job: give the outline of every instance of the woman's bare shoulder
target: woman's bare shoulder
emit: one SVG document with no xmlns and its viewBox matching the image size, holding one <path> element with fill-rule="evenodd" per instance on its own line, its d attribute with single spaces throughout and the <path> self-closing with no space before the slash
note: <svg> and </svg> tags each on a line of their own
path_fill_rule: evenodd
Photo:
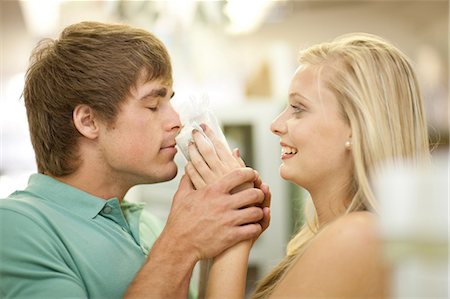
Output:
<svg viewBox="0 0 450 299">
<path fill-rule="evenodd" d="M 320 233 L 318 235 L 315 242 L 319 243 L 317 246 L 321 243 L 328 243 L 333 242 L 342 243 L 341 245 L 355 248 L 356 246 L 367 247 L 381 242 L 380 238 L 378 222 L 378 217 L 373 213 L 365 211 L 360 211 L 358 212 L 353 212 L 340 217 L 331 223 Z"/>
<path fill-rule="evenodd" d="M 382 243 L 378 230 L 378 223 L 377 216 L 369 212 L 352 212 L 337 219 L 326 227 L 312 240 L 304 253 L 292 267 L 281 283 L 284 289 L 283 296 L 318 296 L 338 298 L 358 297 L 363 298 L 383 298 L 386 289 L 387 269 L 383 254 Z M 281 290 L 281 285 L 276 289 Z"/>
<path fill-rule="evenodd" d="M 342 259 L 347 258 L 350 260 L 374 258 L 381 254 L 382 246 L 382 241 L 380 236 L 377 216 L 372 213 L 364 211 L 354 212 L 341 216 L 326 227 L 313 239 L 307 251 L 305 252 L 305 256 L 317 256 Z"/>
</svg>

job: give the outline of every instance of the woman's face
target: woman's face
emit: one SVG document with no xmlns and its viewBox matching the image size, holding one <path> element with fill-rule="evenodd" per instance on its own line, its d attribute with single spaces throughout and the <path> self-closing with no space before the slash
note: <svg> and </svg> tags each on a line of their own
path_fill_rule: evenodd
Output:
<svg viewBox="0 0 450 299">
<path fill-rule="evenodd" d="M 271 126 L 272 132 L 280 137 L 282 163 L 280 167 L 280 175 L 284 178 L 304 187 L 309 191 L 317 187 L 325 187 L 328 183 L 332 184 L 336 182 L 335 178 L 349 178 L 351 171 L 351 152 L 344 144 L 351 139 L 351 130 L 349 124 L 345 121 L 336 97 L 325 86 L 319 79 L 313 67 L 299 67 L 294 74 L 289 90 L 289 96 L 287 108 L 274 120 Z"/>
</svg>

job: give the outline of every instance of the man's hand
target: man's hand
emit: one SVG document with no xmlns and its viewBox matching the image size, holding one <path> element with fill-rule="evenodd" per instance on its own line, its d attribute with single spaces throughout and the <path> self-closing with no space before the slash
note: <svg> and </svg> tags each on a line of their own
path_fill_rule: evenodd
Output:
<svg viewBox="0 0 450 299">
<path fill-rule="evenodd" d="M 270 213 L 271 197 L 271 193 L 268 185 L 264 184 L 259 176 L 258 176 L 256 181 L 254 183 L 254 187 L 261 190 L 264 194 L 264 199 L 262 203 L 258 206 L 263 209 L 263 217 L 258 223 L 261 225 L 262 229 L 261 233 L 263 232 L 269 227 L 270 223 Z"/>
<path fill-rule="evenodd" d="M 214 257 L 226 249 L 244 240 L 257 238 L 262 233 L 262 226 L 258 222 L 262 220 L 264 216 L 263 210 L 259 206 L 264 204 L 265 194 L 261 189 L 250 188 L 231 195 L 231 190 L 245 183 L 257 181 L 257 173 L 249 168 L 238 168 L 209 185 L 196 191 L 187 175 L 183 176 L 178 190 L 175 195 L 167 223 L 162 235 L 166 235 L 176 239 L 179 246 L 183 248 L 185 252 L 191 252 L 196 260 Z M 263 220 L 267 225 L 269 221 Z"/>
<path fill-rule="evenodd" d="M 195 188 L 200 189 L 217 181 L 234 169 L 245 167 L 245 164 L 240 155 L 239 149 L 235 149 L 232 153 L 225 144 L 215 136 L 213 131 L 203 123 L 201 126 L 209 141 L 201 134 L 197 132 L 193 132 L 194 143 L 189 146 L 189 152 L 191 160 L 186 166 L 185 171 L 189 176 Z M 255 181 L 245 183 L 234 188 L 230 193 L 235 193 L 250 188 L 256 188 L 261 190 L 264 194 L 264 201 L 259 205 L 255 205 L 262 209 L 264 217 L 259 222 L 262 228 L 262 232 L 266 230 L 270 223 L 270 210 L 271 194 L 268 186 L 262 183 L 259 175 L 255 170 L 256 176 Z"/>
</svg>

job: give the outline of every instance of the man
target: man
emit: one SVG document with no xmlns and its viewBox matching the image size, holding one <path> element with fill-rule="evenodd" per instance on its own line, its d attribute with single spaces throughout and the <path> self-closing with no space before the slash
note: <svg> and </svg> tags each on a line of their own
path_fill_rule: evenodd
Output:
<svg viewBox="0 0 450 299">
<path fill-rule="evenodd" d="M 155 218 L 143 211 L 143 206 L 124 201 L 124 196 L 132 186 L 172 180 L 176 175 L 177 167 L 173 160 L 176 153 L 175 138 L 181 127 L 179 118 L 169 102 L 173 95 L 171 62 L 166 48 L 156 37 L 146 31 L 123 25 L 83 22 L 65 28 L 58 41 L 45 40 L 35 48 L 26 77 L 24 96 L 32 142 L 36 156 L 38 174 L 32 175 L 26 190 L 14 192 L 9 198 L 0 201 L 0 228 L 2 243 L 0 250 L 0 288 L 2 297 L 39 298 L 133 298 L 187 298 L 192 269 L 200 259 L 213 257 L 241 241 L 257 237 L 268 225 L 269 215 L 258 206 L 271 197 L 267 187 L 261 183 L 254 171 L 248 168 L 237 169 L 202 190 L 195 190 L 187 176 L 183 177 L 174 198 L 166 226 L 162 231 Z M 247 182 L 255 182 L 259 189 L 251 188 L 230 195 L 232 189 Z"/>
</svg>

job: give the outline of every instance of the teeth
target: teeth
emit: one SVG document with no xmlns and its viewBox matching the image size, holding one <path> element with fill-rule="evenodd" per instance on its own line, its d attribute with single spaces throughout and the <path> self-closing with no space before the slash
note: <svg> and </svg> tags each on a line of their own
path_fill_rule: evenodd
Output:
<svg viewBox="0 0 450 299">
<path fill-rule="evenodd" d="M 297 149 L 287 146 L 282 146 L 281 153 L 284 154 L 295 154 L 299 151 Z"/>
</svg>

